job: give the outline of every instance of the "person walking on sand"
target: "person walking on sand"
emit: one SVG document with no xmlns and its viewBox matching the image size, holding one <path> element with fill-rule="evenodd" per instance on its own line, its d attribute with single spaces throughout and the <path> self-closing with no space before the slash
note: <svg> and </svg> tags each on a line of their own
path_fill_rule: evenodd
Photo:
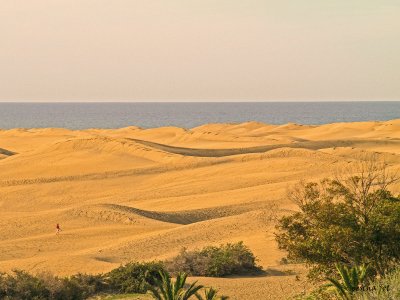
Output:
<svg viewBox="0 0 400 300">
<path fill-rule="evenodd" d="M 57 223 L 56 226 L 56 235 L 58 235 L 61 231 L 60 225 Z"/>
</svg>

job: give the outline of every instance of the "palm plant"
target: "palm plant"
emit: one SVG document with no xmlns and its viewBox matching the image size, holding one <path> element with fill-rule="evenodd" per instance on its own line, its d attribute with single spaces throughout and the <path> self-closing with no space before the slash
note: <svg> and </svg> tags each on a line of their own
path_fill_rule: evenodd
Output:
<svg viewBox="0 0 400 300">
<path fill-rule="evenodd" d="M 175 281 L 173 282 L 169 273 L 165 271 L 161 271 L 159 272 L 161 279 L 155 279 L 155 286 L 150 286 L 150 290 L 154 298 L 158 300 L 187 300 L 196 295 L 199 290 L 204 287 L 201 285 L 197 285 L 197 280 L 186 288 L 185 287 L 187 277 L 187 273 L 179 273 L 177 276 Z"/>
<path fill-rule="evenodd" d="M 364 265 L 360 266 L 354 266 L 350 268 L 344 265 L 338 264 L 335 265 L 340 277 L 340 281 L 333 278 L 326 278 L 330 282 L 329 286 L 335 287 L 337 293 L 340 298 L 344 300 L 352 300 L 354 292 L 358 290 L 360 286 L 365 280 L 368 268 Z"/>
<path fill-rule="evenodd" d="M 226 300 L 230 298 L 227 296 L 218 296 L 218 290 L 215 289 L 211 287 L 212 288 L 206 289 L 204 291 L 204 297 L 200 296 L 202 295 L 196 294 L 198 300 Z"/>
</svg>

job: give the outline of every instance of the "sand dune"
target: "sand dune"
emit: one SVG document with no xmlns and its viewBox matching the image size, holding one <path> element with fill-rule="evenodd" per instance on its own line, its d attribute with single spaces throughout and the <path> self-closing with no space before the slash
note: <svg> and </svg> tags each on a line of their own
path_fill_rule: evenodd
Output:
<svg viewBox="0 0 400 300">
<path fill-rule="evenodd" d="M 209 124 L 190 129 L 171 127 L 144 129 L 135 126 L 118 129 L 95 129 L 81 130 L 55 129 L 22 129 L 0 130 L 0 271 L 7 271 L 13 268 L 22 268 L 32 272 L 47 270 L 60 274 L 71 274 L 75 272 L 105 272 L 126 261 L 162 259 L 176 255 L 182 247 L 193 248 L 243 240 L 255 253 L 264 267 L 272 270 L 268 276 L 253 278 L 201 279 L 202 283 L 216 286 L 233 299 L 257 299 L 266 292 L 276 298 L 302 291 L 306 283 L 284 273 L 287 267 L 278 263 L 284 255 L 277 247 L 273 235 L 274 227 L 272 215 L 280 215 L 294 209 L 294 205 L 286 197 L 286 188 L 301 179 L 316 180 L 332 175 L 334 171 L 357 162 L 363 155 L 374 154 L 384 160 L 394 169 L 400 167 L 400 119 L 384 122 L 339 123 L 316 126 L 289 124 L 279 126 L 253 122 L 238 124 Z M 60 223 L 63 230 L 60 236 L 55 235 L 55 223 Z M 288 266 L 303 274 L 304 267 Z M 276 288 L 285 291 L 275 295 Z"/>
</svg>

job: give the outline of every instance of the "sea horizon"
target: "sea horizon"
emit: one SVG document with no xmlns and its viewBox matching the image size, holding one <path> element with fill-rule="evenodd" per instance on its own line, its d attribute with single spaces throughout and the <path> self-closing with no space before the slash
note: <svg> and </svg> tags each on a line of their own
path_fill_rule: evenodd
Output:
<svg viewBox="0 0 400 300">
<path fill-rule="evenodd" d="M 270 101 L 266 102 L 11 102 L 0 102 L 0 129 L 27 128 L 54 128 L 83 129 L 96 128 L 113 129 L 134 126 L 145 128 L 154 128 L 172 126 L 190 129 L 204 124 L 215 123 L 229 123 L 258 122 L 276 125 L 295 123 L 306 125 L 318 125 L 341 122 L 386 121 L 400 118 L 400 101 L 345 101 L 337 102 L 323 101 L 279 102 Z"/>
</svg>

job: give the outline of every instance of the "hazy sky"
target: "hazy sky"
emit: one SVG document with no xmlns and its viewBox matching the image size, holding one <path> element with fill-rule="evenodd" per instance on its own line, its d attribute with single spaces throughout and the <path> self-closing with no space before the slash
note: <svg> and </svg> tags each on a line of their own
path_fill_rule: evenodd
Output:
<svg viewBox="0 0 400 300">
<path fill-rule="evenodd" d="M 211 101 L 252 100 L 400 100 L 400 0 L 153 0 L 0 0 L 0 101 L 75 101 L 206 100 Z"/>
</svg>

